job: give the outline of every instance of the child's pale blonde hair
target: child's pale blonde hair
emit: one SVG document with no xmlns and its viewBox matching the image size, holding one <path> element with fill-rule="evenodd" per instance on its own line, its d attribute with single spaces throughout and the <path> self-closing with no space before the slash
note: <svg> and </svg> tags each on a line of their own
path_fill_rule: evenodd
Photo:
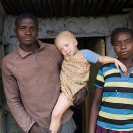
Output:
<svg viewBox="0 0 133 133">
<path fill-rule="evenodd" d="M 55 41 L 55 46 L 56 44 L 58 39 L 62 38 L 60 37 L 65 37 L 69 39 L 76 39 L 76 37 L 74 36 L 75 35 L 68 31 L 64 31 L 60 33 L 56 36 Z"/>
</svg>

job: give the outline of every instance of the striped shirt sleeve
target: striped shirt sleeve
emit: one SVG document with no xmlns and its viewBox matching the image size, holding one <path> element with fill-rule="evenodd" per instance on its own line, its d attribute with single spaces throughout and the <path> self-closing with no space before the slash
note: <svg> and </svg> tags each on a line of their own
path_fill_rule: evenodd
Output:
<svg viewBox="0 0 133 133">
<path fill-rule="evenodd" d="M 94 85 L 99 88 L 103 88 L 104 86 L 104 81 L 105 83 L 104 79 L 104 76 L 102 68 L 102 65 L 98 72 Z"/>
</svg>

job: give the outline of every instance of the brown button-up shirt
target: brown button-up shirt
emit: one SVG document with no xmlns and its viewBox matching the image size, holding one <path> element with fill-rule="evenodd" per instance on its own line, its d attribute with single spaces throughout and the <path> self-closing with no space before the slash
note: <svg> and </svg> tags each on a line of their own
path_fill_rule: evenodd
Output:
<svg viewBox="0 0 133 133">
<path fill-rule="evenodd" d="M 23 51 L 20 47 L 6 56 L 2 61 L 2 77 L 4 86 L 4 90 L 6 95 L 6 99 L 9 107 L 13 115 L 20 126 L 24 131 L 28 133 L 29 130 L 33 124 L 33 123 L 37 122 L 41 127 L 45 127 L 49 128 L 50 123 L 51 119 L 51 115 L 52 111 L 60 93 L 60 81 L 59 76 L 60 72 L 60 68 L 62 61 L 62 57 L 60 53 L 56 48 L 54 45 L 50 44 L 42 43 L 42 42 L 38 40 L 40 47 L 36 52 L 37 53 L 27 52 Z M 61 124 L 65 123 L 69 120 L 73 113 L 69 108 L 64 114 L 62 117 Z"/>
</svg>

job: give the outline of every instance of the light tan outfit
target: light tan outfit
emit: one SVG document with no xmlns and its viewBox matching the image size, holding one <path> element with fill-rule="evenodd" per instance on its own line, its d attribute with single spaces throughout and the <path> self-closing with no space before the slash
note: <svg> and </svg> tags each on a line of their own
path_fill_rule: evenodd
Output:
<svg viewBox="0 0 133 133">
<path fill-rule="evenodd" d="M 72 99 L 73 95 L 81 89 L 86 85 L 88 80 L 89 80 L 90 66 L 89 62 L 88 62 L 82 54 L 82 51 L 80 51 L 74 54 L 74 55 L 69 57 L 65 57 L 63 61 L 62 68 L 60 76 L 61 84 L 61 89 L 69 103 L 71 104 L 69 105 L 73 105 L 73 103 Z"/>
</svg>

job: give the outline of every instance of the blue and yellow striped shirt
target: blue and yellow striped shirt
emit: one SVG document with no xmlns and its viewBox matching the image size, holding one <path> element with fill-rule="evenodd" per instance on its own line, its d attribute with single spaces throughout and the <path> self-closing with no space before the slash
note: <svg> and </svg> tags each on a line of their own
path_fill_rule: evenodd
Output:
<svg viewBox="0 0 133 133">
<path fill-rule="evenodd" d="M 94 85 L 99 88 L 103 89 L 102 102 L 101 104 L 97 122 L 97 125 L 104 128 L 119 131 L 129 131 L 133 130 L 133 66 L 130 70 L 129 73 L 126 78 L 122 73 L 121 69 L 117 69 L 115 65 L 116 64 L 110 63 L 105 63 L 107 64 L 103 64 L 99 70 L 96 80 Z"/>
</svg>

